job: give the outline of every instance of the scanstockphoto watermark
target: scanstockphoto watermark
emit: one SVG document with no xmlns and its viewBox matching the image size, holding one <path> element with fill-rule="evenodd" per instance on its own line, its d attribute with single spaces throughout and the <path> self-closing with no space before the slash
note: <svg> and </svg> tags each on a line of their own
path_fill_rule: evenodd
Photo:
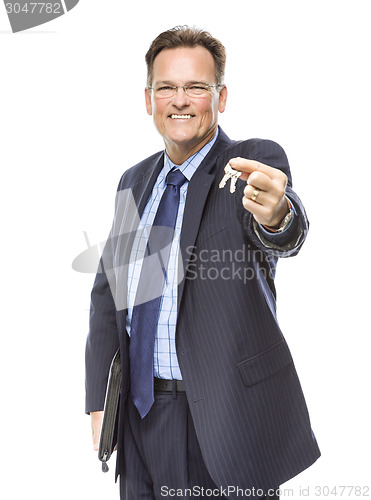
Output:
<svg viewBox="0 0 371 500">
<path fill-rule="evenodd" d="M 26 30 L 53 20 L 65 14 L 74 8 L 78 4 L 79 0 L 56 0 L 48 2 L 35 2 L 27 0 L 3 0 L 13 33 Z"/>
<path fill-rule="evenodd" d="M 222 249 L 199 249 L 195 246 L 186 248 L 186 255 L 188 263 L 187 267 L 186 280 L 208 280 L 212 281 L 219 280 L 225 281 L 240 280 L 245 284 L 249 281 L 256 279 L 258 277 L 273 280 L 275 274 L 274 257 L 258 249 L 252 247 L 248 244 L 243 244 L 242 247 L 234 250 L 226 248 Z"/>
<path fill-rule="evenodd" d="M 105 273 L 110 287 L 117 311 L 127 309 L 128 301 L 127 276 L 135 274 L 139 280 L 139 269 L 145 270 L 147 280 L 136 292 L 134 306 L 162 296 L 165 280 L 168 287 L 170 282 L 175 289 L 184 280 L 206 280 L 210 282 L 239 280 L 244 284 L 255 279 L 263 278 L 269 281 L 274 278 L 276 257 L 272 251 L 264 252 L 247 244 L 238 248 L 208 249 L 197 244 L 182 250 L 180 245 L 181 235 L 171 228 L 150 226 L 142 226 L 136 204 L 131 189 L 118 191 L 114 219 L 109 238 L 99 244 L 91 245 L 86 232 L 85 237 L 88 248 L 79 254 L 73 261 L 72 266 L 75 271 L 86 273 Z M 173 262 L 178 262 L 172 270 L 171 280 L 168 280 L 168 267 L 164 264 L 175 251 Z M 161 244 L 151 245 L 155 240 Z M 151 248 L 161 249 L 151 252 Z M 138 270 L 138 276 L 134 273 Z"/>
<path fill-rule="evenodd" d="M 279 489 L 270 489 L 267 491 L 254 487 L 245 489 L 236 486 L 232 486 L 212 488 L 207 488 L 199 486 L 195 486 L 191 488 L 181 488 L 177 489 L 166 486 L 161 486 L 161 496 L 165 497 L 222 497 L 237 496 L 245 498 L 256 499 L 263 497 L 264 495 L 268 497 L 275 497 L 279 493 Z"/>
<path fill-rule="evenodd" d="M 343 498 L 369 498 L 371 495 L 371 487 L 368 485 L 315 485 L 305 486 L 301 485 L 296 488 L 290 488 L 282 486 L 276 489 L 270 489 L 267 491 L 257 488 L 249 488 L 245 489 L 237 486 L 218 487 L 213 489 L 196 486 L 192 488 L 177 489 L 166 486 L 161 486 L 161 497 L 168 497 L 227 497 L 231 495 L 243 498 L 257 499 L 263 497 L 264 495 L 268 498 L 272 498 L 277 495 L 280 498 L 305 498 L 309 497 L 324 498 L 332 498 L 336 497 Z"/>
</svg>

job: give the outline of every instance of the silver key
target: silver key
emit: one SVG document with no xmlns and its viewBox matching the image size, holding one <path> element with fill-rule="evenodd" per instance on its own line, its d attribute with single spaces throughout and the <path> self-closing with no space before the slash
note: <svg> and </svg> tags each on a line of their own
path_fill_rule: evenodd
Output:
<svg viewBox="0 0 371 500">
<path fill-rule="evenodd" d="M 224 188 L 228 180 L 232 177 L 233 173 L 233 170 L 229 164 L 229 162 L 225 167 L 224 169 L 225 173 L 222 179 L 219 184 L 219 188 Z"/>
<path fill-rule="evenodd" d="M 237 179 L 241 176 L 242 172 L 236 170 L 231 167 L 229 163 L 224 168 L 225 173 L 222 179 L 219 184 L 219 188 L 224 188 L 228 180 L 231 179 L 230 188 L 230 193 L 234 193 L 236 189 L 236 187 Z"/>
<path fill-rule="evenodd" d="M 236 190 L 237 179 L 242 175 L 242 172 L 238 171 L 234 171 L 234 172 L 231 178 L 230 189 L 230 193 L 234 193 Z"/>
</svg>

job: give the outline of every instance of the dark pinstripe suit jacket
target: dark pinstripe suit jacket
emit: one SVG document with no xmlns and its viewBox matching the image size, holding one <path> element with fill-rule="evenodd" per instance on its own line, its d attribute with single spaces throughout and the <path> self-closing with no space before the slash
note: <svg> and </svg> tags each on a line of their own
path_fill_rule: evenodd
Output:
<svg viewBox="0 0 371 500">
<path fill-rule="evenodd" d="M 307 236 L 308 224 L 303 206 L 291 186 L 291 176 L 286 154 L 276 143 L 258 139 L 236 142 L 230 140 L 221 129 L 218 138 L 211 151 L 193 176 L 188 189 L 181 236 L 181 251 L 187 275 L 178 288 L 178 318 L 176 336 L 177 353 L 193 420 L 206 465 L 216 485 L 246 488 L 270 488 L 280 485 L 312 464 L 320 454 L 311 426 L 305 401 L 290 352 L 276 319 L 274 277 L 277 258 L 296 255 Z M 90 327 L 86 350 L 86 412 L 102 410 L 110 362 L 119 344 L 123 366 L 123 386 L 120 409 L 121 424 L 129 385 L 128 337 L 125 330 L 125 307 L 117 312 L 112 294 L 126 294 L 125 270 L 117 274 L 118 263 L 126 262 L 130 249 L 130 237 L 123 243 L 115 231 L 103 252 L 103 265 L 96 277 L 92 293 Z M 287 194 L 298 212 L 298 225 L 285 248 L 267 249 L 254 230 L 252 215 L 243 208 L 241 201 L 244 183 L 238 180 L 236 193 L 231 195 L 228 188 L 221 190 L 217 187 L 228 159 L 238 156 L 254 159 L 282 170 L 288 177 Z M 163 153 L 158 153 L 125 172 L 119 184 L 119 191 L 131 188 L 140 215 L 163 163 Z M 120 431 L 118 447 L 117 473 L 124 473 L 125 468 L 120 451 L 125 445 Z M 120 224 L 124 211 L 116 206 L 117 214 L 114 225 Z"/>
</svg>

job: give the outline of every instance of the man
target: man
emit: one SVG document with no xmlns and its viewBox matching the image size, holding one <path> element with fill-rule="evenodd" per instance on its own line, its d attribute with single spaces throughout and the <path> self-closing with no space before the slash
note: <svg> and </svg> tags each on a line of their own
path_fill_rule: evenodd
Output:
<svg viewBox="0 0 371 500">
<path fill-rule="evenodd" d="M 308 413 L 291 355 L 276 320 L 274 277 L 277 258 L 296 255 L 305 240 L 309 225 L 301 201 L 292 189 L 290 170 L 284 150 L 274 142 L 262 140 L 231 141 L 218 126 L 218 113 L 226 109 L 227 89 L 223 82 L 225 55 L 224 46 L 205 31 L 178 27 L 161 34 L 154 40 L 146 56 L 148 75 L 145 97 L 146 107 L 165 143 L 165 151 L 154 155 L 125 172 L 119 185 L 114 223 L 92 291 L 91 320 L 86 352 L 87 412 L 91 413 L 94 443 L 97 450 L 109 365 L 119 345 L 123 370 L 116 472 L 120 477 L 121 498 L 162 498 L 166 496 L 212 496 L 276 498 L 272 490 L 312 464 L 320 455 L 310 424 Z M 140 217 L 138 222 L 119 197 L 130 190 Z M 219 185 L 228 163 L 230 175 Z M 167 240 L 165 228 L 172 234 Z"/>
</svg>

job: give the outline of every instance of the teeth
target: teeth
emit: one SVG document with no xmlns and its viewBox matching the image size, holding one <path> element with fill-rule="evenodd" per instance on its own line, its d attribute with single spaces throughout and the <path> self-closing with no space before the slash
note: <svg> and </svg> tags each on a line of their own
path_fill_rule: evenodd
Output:
<svg viewBox="0 0 371 500">
<path fill-rule="evenodd" d="M 180 115 L 172 114 L 171 117 L 173 119 L 190 119 L 191 117 L 191 115 Z"/>
</svg>

